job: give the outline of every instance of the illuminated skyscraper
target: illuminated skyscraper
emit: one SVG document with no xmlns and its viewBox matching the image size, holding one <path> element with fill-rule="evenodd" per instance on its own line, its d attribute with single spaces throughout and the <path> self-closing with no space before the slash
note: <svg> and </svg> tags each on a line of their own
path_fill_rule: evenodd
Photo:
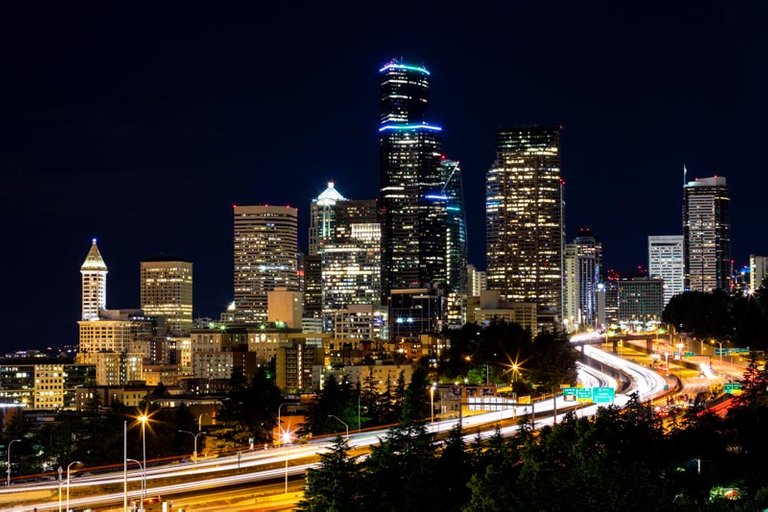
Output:
<svg viewBox="0 0 768 512">
<path fill-rule="evenodd" d="M 287 206 L 234 206 L 234 280 L 235 320 L 245 322 L 266 322 L 268 310 L 267 293 L 277 288 L 285 288 L 290 291 L 298 291 L 299 285 L 297 270 L 297 209 Z"/>
<path fill-rule="evenodd" d="M 334 182 L 328 182 L 327 187 L 317 198 L 313 199 L 310 208 L 309 247 L 308 254 L 305 258 L 304 279 L 305 284 L 304 293 L 304 317 L 320 319 L 322 311 L 322 285 L 321 258 L 320 251 L 324 243 L 331 238 L 335 224 L 335 206 L 337 202 L 347 200 L 336 190 Z"/>
<path fill-rule="evenodd" d="M 682 235 L 648 236 L 648 273 L 649 277 L 663 280 L 664 303 L 665 307 L 673 296 L 684 292 L 684 241 Z"/>
<path fill-rule="evenodd" d="M 335 225 L 335 211 L 334 207 L 338 201 L 347 201 L 335 188 L 334 182 L 328 182 L 326 190 L 321 193 L 317 198 L 312 201 L 310 209 L 309 255 L 319 254 L 319 250 L 323 242 L 331 237 L 333 229 Z"/>
<path fill-rule="evenodd" d="M 489 290 L 499 290 L 505 300 L 511 302 L 532 302 L 537 304 L 540 325 L 544 326 L 559 323 L 562 317 L 563 245 L 564 233 L 562 180 L 560 174 L 560 128 L 524 127 L 499 131 L 497 138 L 497 160 L 487 175 L 486 203 L 487 251 L 487 277 Z"/>
<path fill-rule="evenodd" d="M 140 262 L 140 296 L 141 308 L 146 316 L 165 319 L 165 329 L 169 334 L 177 336 L 187 336 L 193 325 L 193 263 L 182 259 L 170 257 L 154 257 Z"/>
<path fill-rule="evenodd" d="M 591 234 L 591 230 L 582 227 L 573 244 L 565 245 L 565 277 L 564 292 L 565 322 L 569 329 L 573 329 L 579 326 L 594 326 L 598 322 L 597 299 L 597 285 L 601 282 L 602 262 L 602 244 Z"/>
<path fill-rule="evenodd" d="M 81 268 L 82 316 L 82 321 L 91 321 L 99 319 L 99 311 L 106 309 L 106 281 L 108 270 L 98 248 L 96 239 L 94 237 L 89 251 Z"/>
<path fill-rule="evenodd" d="M 380 152 L 381 166 L 380 192 L 383 227 L 383 290 L 386 297 L 392 289 L 437 285 L 444 289 L 447 275 L 446 263 L 447 248 L 446 210 L 448 199 L 445 195 L 440 132 L 441 128 L 427 123 L 428 85 L 429 72 L 425 68 L 392 61 L 380 69 L 381 80 Z"/>
<path fill-rule="evenodd" d="M 332 330 L 334 311 L 353 305 L 377 305 L 381 303 L 381 225 L 378 219 L 378 209 L 376 200 L 347 200 L 337 202 L 333 207 L 333 225 L 329 236 L 320 247 L 322 292 L 322 308 L 324 323 L 324 330 Z"/>
<path fill-rule="evenodd" d="M 686 290 L 709 292 L 714 289 L 729 289 L 731 272 L 731 232 L 730 199 L 727 188 L 726 178 L 717 176 L 699 179 L 687 183 L 684 187 L 683 224 Z"/>
<path fill-rule="evenodd" d="M 459 327 L 466 322 L 467 272 L 467 236 L 463 192 L 462 175 L 459 162 L 445 159 L 441 162 L 443 173 L 443 192 L 446 197 L 446 291 L 447 299 L 446 310 L 447 322 L 449 326 Z"/>
<path fill-rule="evenodd" d="M 749 271 L 750 277 L 749 286 L 749 290 L 753 292 L 760 288 L 763 282 L 768 276 L 768 257 L 750 254 L 749 259 Z"/>
</svg>

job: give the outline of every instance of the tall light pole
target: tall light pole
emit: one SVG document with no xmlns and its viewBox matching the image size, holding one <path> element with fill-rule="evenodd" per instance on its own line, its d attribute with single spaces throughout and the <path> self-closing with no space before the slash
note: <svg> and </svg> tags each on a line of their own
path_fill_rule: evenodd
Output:
<svg viewBox="0 0 768 512">
<path fill-rule="evenodd" d="M 58 496 L 59 512 L 62 512 L 62 480 L 63 468 L 59 465 L 58 472 Z"/>
<path fill-rule="evenodd" d="M 723 360 L 723 343 L 721 342 L 712 340 L 712 343 L 718 343 L 719 347 L 719 359 L 721 363 Z"/>
<path fill-rule="evenodd" d="M 430 388 L 430 405 L 431 405 L 430 409 L 431 415 L 431 423 L 434 423 L 434 394 L 436 386 L 433 382 Z"/>
<path fill-rule="evenodd" d="M 328 415 L 328 416 L 335 419 L 344 425 L 346 429 L 346 438 L 348 441 L 349 437 L 349 427 L 346 423 L 336 416 L 331 414 Z"/>
<path fill-rule="evenodd" d="M 199 415 L 198 420 L 198 432 L 201 431 L 201 421 L 203 416 L 209 415 L 210 418 L 210 415 L 207 413 L 203 413 Z"/>
<path fill-rule="evenodd" d="M 207 434 L 205 433 L 207 432 L 202 432 L 194 433 L 189 431 L 183 430 L 178 430 L 178 432 L 188 434 L 194 437 L 194 444 L 193 459 L 195 464 L 196 464 L 198 459 L 197 453 L 197 442 L 198 436 Z"/>
<path fill-rule="evenodd" d="M 278 410 L 278 426 L 277 424 L 278 430 L 278 439 L 280 439 L 282 445 L 282 437 L 283 439 L 282 432 L 283 432 L 281 426 L 281 410 L 282 406 L 287 404 L 289 403 L 284 402 L 279 405 Z"/>
<path fill-rule="evenodd" d="M 20 442 L 20 439 L 15 439 L 10 441 L 7 447 L 7 486 L 11 486 L 11 447 L 14 442 Z"/>
<path fill-rule="evenodd" d="M 82 464 L 82 461 L 74 461 L 68 464 L 66 474 L 67 472 L 66 489 L 66 511 L 69 512 L 70 510 L 69 506 L 70 498 L 70 472 L 72 465 L 77 464 Z"/>
<path fill-rule="evenodd" d="M 144 469 L 144 467 L 141 462 L 135 459 L 129 459 L 131 458 L 126 459 L 126 466 L 128 462 L 133 462 L 135 463 L 139 466 L 140 470 L 140 474 L 143 475 Z M 140 509 L 142 512 L 144 509 L 144 481 L 142 478 L 141 483 L 142 501 Z M 126 494 L 127 492 L 127 486 L 126 488 Z"/>
<path fill-rule="evenodd" d="M 286 451 L 285 456 L 286 456 L 285 461 L 285 494 L 289 493 L 288 492 L 288 451 Z M 288 444 L 291 440 L 291 436 L 290 432 L 285 432 L 282 437 L 283 444 Z"/>
<path fill-rule="evenodd" d="M 149 418 L 146 414 L 142 414 L 138 417 L 138 421 L 141 423 L 142 431 L 142 452 L 143 456 L 142 475 L 142 510 L 143 508 L 143 504 L 146 497 L 146 432 L 146 425 L 149 419 Z"/>
<path fill-rule="evenodd" d="M 127 506 L 127 496 L 128 492 L 127 487 L 127 462 L 128 464 L 127 455 L 127 420 L 124 420 L 124 465 L 123 469 L 124 485 L 124 489 L 123 508 L 124 512 L 128 511 Z"/>
</svg>

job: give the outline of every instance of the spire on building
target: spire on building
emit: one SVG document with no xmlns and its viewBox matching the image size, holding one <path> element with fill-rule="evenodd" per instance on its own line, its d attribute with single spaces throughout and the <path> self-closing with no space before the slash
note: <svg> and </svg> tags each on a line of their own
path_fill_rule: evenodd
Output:
<svg viewBox="0 0 768 512">
<path fill-rule="evenodd" d="M 316 199 L 317 204 L 322 206 L 335 204 L 336 201 L 343 201 L 347 199 L 341 195 L 335 187 L 335 183 L 329 180 L 326 190 L 321 193 Z"/>
<path fill-rule="evenodd" d="M 106 265 L 98 248 L 96 239 L 94 237 L 92 244 L 80 270 L 81 274 L 82 288 L 82 320 L 87 321 L 98 320 L 100 310 L 106 309 L 106 281 L 108 270 Z"/>
<path fill-rule="evenodd" d="M 97 244 L 97 240 L 92 238 L 92 244 L 83 264 L 81 267 L 81 270 L 97 270 L 106 271 L 107 267 L 98 248 Z"/>
</svg>

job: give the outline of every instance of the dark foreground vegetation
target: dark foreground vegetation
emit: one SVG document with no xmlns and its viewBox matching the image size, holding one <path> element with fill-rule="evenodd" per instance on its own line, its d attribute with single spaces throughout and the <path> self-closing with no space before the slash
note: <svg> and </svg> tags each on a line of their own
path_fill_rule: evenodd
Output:
<svg viewBox="0 0 768 512">
<path fill-rule="evenodd" d="M 570 510 L 631 511 L 635 510 L 746 511 L 761 510 L 768 506 L 768 477 L 765 468 L 768 452 L 768 371 L 751 364 L 742 383 L 743 394 L 735 399 L 736 404 L 723 418 L 694 408 L 664 424 L 649 407 L 634 400 L 625 408 L 605 407 L 593 418 L 578 418 L 572 414 L 556 426 L 534 431 L 526 418 L 517 436 L 505 438 L 498 433 L 488 439 L 465 442 L 457 427 L 444 442 L 435 442 L 421 423 L 407 422 L 391 430 L 366 458 L 351 457 L 346 442 L 339 436 L 330 451 L 322 456 L 322 466 L 309 472 L 302 511 L 401 511 L 432 510 L 451 511 Z"/>
</svg>

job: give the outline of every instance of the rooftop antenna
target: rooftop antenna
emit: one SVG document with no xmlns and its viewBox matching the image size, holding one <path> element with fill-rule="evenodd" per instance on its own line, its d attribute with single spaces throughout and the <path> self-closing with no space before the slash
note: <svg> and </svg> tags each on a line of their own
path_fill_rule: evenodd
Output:
<svg viewBox="0 0 768 512">
<path fill-rule="evenodd" d="M 684 163 L 683 168 L 683 184 L 684 188 L 687 183 L 686 179 L 687 171 L 686 165 Z"/>
</svg>

